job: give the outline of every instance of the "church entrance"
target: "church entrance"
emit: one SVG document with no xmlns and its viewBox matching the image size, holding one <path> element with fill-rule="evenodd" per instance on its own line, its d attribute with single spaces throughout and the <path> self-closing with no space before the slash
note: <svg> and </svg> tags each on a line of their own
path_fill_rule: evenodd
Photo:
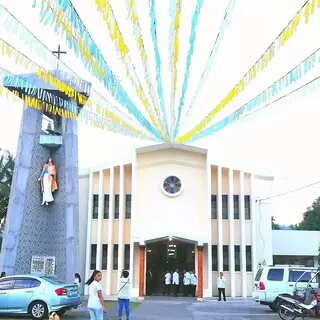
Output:
<svg viewBox="0 0 320 320">
<path fill-rule="evenodd" d="M 147 254 L 146 269 L 147 273 L 146 280 L 146 291 L 147 295 L 162 295 L 164 288 L 164 277 L 168 270 L 172 274 L 178 268 L 180 275 L 180 282 L 182 283 L 184 269 L 189 270 L 195 270 L 195 245 L 193 244 L 175 241 L 167 241 L 153 243 L 147 245 Z M 152 279 L 149 272 L 151 270 Z"/>
</svg>

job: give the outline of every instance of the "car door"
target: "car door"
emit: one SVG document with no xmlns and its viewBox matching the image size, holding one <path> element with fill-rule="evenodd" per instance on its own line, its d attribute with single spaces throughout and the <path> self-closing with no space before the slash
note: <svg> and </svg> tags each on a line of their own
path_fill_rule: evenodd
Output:
<svg viewBox="0 0 320 320">
<path fill-rule="evenodd" d="M 13 283 L 13 279 L 11 278 L 4 278 L 0 279 L 0 313 L 7 313 L 8 311 L 8 295 L 10 291 L 11 288 L 12 290 Z"/>
<path fill-rule="evenodd" d="M 28 306 L 31 299 L 34 294 L 39 286 L 40 286 L 41 282 L 35 279 L 27 277 L 15 277 L 15 278 L 12 290 L 10 290 L 8 297 L 8 312 L 23 312 L 27 311 Z"/>
</svg>

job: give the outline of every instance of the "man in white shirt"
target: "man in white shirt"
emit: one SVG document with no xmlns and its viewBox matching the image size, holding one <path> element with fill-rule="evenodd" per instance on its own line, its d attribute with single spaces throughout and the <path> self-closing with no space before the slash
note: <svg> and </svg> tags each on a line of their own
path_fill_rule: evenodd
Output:
<svg viewBox="0 0 320 320">
<path fill-rule="evenodd" d="M 170 294 L 171 278 L 171 273 L 168 271 L 167 271 L 164 278 L 165 284 L 163 294 L 163 296 L 166 292 L 169 296 Z"/>
<path fill-rule="evenodd" d="M 220 272 L 220 274 L 218 278 L 217 279 L 217 285 L 219 297 L 218 301 L 221 301 L 221 293 L 223 296 L 224 301 L 226 301 L 225 291 L 226 285 L 226 281 L 223 275 L 223 272 Z"/>
<path fill-rule="evenodd" d="M 195 297 L 196 295 L 197 279 L 196 275 L 195 275 L 194 271 L 190 271 L 191 285 L 191 293 L 192 297 Z"/>
<path fill-rule="evenodd" d="M 174 296 L 177 297 L 179 286 L 179 271 L 177 268 L 176 270 L 173 274 L 173 278 L 172 281 L 174 292 Z"/>
<path fill-rule="evenodd" d="M 190 273 L 188 271 L 184 270 L 184 275 L 183 284 L 184 289 L 183 291 L 184 297 L 188 297 L 188 296 L 190 292 L 191 280 Z"/>
</svg>

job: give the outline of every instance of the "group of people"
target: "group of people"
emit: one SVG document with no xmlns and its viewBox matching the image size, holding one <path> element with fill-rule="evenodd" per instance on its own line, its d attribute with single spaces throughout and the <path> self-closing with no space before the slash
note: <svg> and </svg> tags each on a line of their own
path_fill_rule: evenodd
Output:
<svg viewBox="0 0 320 320">
<path fill-rule="evenodd" d="M 184 297 L 188 297 L 190 295 L 193 297 L 197 296 L 196 295 L 196 290 L 198 281 L 195 273 L 193 270 L 187 271 L 188 270 L 183 270 L 182 275 L 181 272 L 180 274 L 178 269 L 176 269 L 173 273 L 168 270 L 166 273 L 164 277 L 164 286 L 163 295 L 168 294 L 166 295 L 170 295 L 172 287 L 173 289 L 173 293 L 176 298 L 180 292 L 181 290 Z"/>
<path fill-rule="evenodd" d="M 106 310 L 104 303 L 101 283 L 102 277 L 102 273 L 98 270 L 94 270 L 90 278 L 86 281 L 85 285 L 89 285 L 89 295 L 87 307 L 90 315 L 90 320 L 103 320 L 103 315 Z M 121 319 L 123 313 L 123 309 L 125 309 L 126 319 L 129 320 L 130 312 L 130 286 L 129 271 L 123 270 L 120 277 L 118 287 L 118 294 L 117 292 L 118 300 L 118 314 L 119 320 Z"/>
</svg>

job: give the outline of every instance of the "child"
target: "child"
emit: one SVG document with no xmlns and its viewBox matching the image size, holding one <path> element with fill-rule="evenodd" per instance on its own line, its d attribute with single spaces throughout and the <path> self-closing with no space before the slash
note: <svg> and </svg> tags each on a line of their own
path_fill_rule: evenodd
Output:
<svg viewBox="0 0 320 320">
<path fill-rule="evenodd" d="M 98 270 L 94 270 L 92 275 L 87 281 L 84 285 L 89 285 L 89 296 L 88 303 L 87 305 L 90 316 L 90 320 L 103 320 L 103 314 L 106 310 L 104 306 L 104 302 L 102 292 L 102 287 L 100 283 L 102 276 L 101 272 Z"/>
<path fill-rule="evenodd" d="M 127 320 L 129 320 L 130 310 L 129 311 L 130 303 L 130 289 L 129 272 L 125 270 L 124 270 L 121 275 L 120 280 L 119 278 L 118 303 L 118 312 L 119 320 L 121 320 L 123 309 L 125 307 L 125 311 Z"/>
</svg>

